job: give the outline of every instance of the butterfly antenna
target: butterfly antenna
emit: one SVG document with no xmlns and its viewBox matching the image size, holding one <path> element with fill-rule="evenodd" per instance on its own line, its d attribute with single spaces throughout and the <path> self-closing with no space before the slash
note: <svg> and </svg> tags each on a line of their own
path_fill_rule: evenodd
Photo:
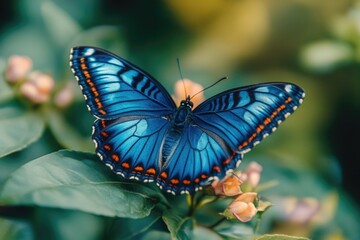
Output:
<svg viewBox="0 0 360 240">
<path fill-rule="evenodd" d="M 228 79 L 228 77 L 224 77 L 220 79 L 211 85 L 205 88 L 193 95 L 190 99 L 190 100 L 196 96 L 197 95 L 216 85 L 217 84 L 222 81 Z"/>
<path fill-rule="evenodd" d="M 177 58 L 177 64 L 180 75 L 183 85 L 185 94 L 185 98 L 187 98 L 187 93 L 185 84 L 184 79 L 182 73 L 180 62 L 179 58 Z"/>
</svg>

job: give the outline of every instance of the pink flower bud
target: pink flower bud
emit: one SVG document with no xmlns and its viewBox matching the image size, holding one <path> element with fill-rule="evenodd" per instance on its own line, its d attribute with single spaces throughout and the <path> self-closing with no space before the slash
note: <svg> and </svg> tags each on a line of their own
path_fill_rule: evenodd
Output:
<svg viewBox="0 0 360 240">
<path fill-rule="evenodd" d="M 245 172 L 247 176 L 247 181 L 251 187 L 255 187 L 259 184 L 261 176 L 262 168 L 262 166 L 256 162 L 254 161 L 252 161 L 249 165 L 246 171 Z"/>
<path fill-rule="evenodd" d="M 182 80 L 178 80 L 175 84 L 175 94 L 173 97 L 174 101 L 179 105 L 180 105 L 181 100 L 185 100 L 187 96 L 185 94 L 185 88 L 186 90 L 186 94 L 190 96 L 191 97 L 197 93 L 203 90 L 203 86 L 197 83 L 196 83 L 189 79 L 184 79 Z M 190 100 L 194 103 L 194 107 L 200 104 L 205 99 L 203 93 L 200 93 Z"/>
<path fill-rule="evenodd" d="M 36 72 L 31 72 L 28 77 L 28 82 L 34 84 L 40 93 L 49 95 L 51 92 L 54 86 L 54 82 L 53 78 L 49 75 L 44 73 L 35 71 Z"/>
<path fill-rule="evenodd" d="M 216 195 L 225 196 L 235 196 L 241 194 L 242 192 L 240 188 L 241 182 L 236 176 L 232 175 L 229 175 L 220 181 L 216 179 L 216 180 L 212 182 L 212 186 L 214 190 Z"/>
<path fill-rule="evenodd" d="M 27 56 L 13 55 L 8 58 L 8 64 L 5 73 L 5 79 L 10 82 L 14 83 L 24 78 L 31 69 L 32 67 L 32 60 L 28 57 Z"/>
<path fill-rule="evenodd" d="M 257 193 L 253 192 L 248 192 L 240 195 L 228 206 L 228 209 L 233 215 L 235 217 L 240 221 L 243 222 L 247 222 L 249 221 L 256 215 L 257 211 L 256 206 L 255 208 L 254 202 L 257 196 Z"/>
<path fill-rule="evenodd" d="M 55 104 L 55 105 L 62 108 L 67 106 L 73 101 L 74 97 L 74 90 L 71 84 L 68 84 L 63 88 L 55 95 L 55 100 L 54 98 Z"/>
<path fill-rule="evenodd" d="M 38 103 L 37 104 L 45 102 L 49 99 L 49 96 L 45 94 L 40 93 L 36 86 L 34 84 L 27 82 L 26 82 L 20 86 L 20 94 L 22 95 L 29 100 L 34 103 Z"/>
</svg>

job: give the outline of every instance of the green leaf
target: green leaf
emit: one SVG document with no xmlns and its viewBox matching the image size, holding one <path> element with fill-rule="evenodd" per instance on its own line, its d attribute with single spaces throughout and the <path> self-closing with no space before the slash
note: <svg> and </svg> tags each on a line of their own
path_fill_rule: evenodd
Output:
<svg viewBox="0 0 360 240">
<path fill-rule="evenodd" d="M 13 91 L 12 90 L 6 81 L 4 80 L 3 75 L 3 74 L 5 70 L 6 64 L 4 59 L 0 59 L 0 102 L 3 102 L 13 97 L 14 95 Z"/>
<path fill-rule="evenodd" d="M 197 226 L 194 228 L 193 235 L 193 239 L 202 240 L 210 240 L 208 239 L 215 240 L 221 240 L 223 239 L 219 234 L 212 230 L 208 228 L 201 226 Z"/>
<path fill-rule="evenodd" d="M 61 209 L 49 208 L 35 208 L 34 213 L 32 217 L 32 223 L 34 231 L 38 239 L 65 239 L 88 240 L 93 240 L 102 239 L 104 231 L 106 228 L 106 218 L 91 214 L 86 213 L 79 211 L 65 210 Z"/>
<path fill-rule="evenodd" d="M 60 8 L 53 2 L 49 1 L 45 1 L 41 6 L 42 13 L 45 23 L 47 24 L 48 30 L 52 36 L 53 39 L 58 45 L 63 46 L 67 44 L 82 28 L 74 21 L 70 15 Z"/>
<path fill-rule="evenodd" d="M 115 26 L 107 25 L 103 25 L 101 26 L 97 26 L 81 32 L 77 34 L 75 39 L 71 44 L 71 46 L 82 45 L 96 46 L 101 47 L 115 53 L 121 53 L 121 56 L 124 57 L 126 56 L 127 48 L 125 44 L 124 38 L 119 30 L 119 27 Z"/>
<path fill-rule="evenodd" d="M 290 236 L 281 234 L 267 234 L 256 238 L 256 240 L 309 240 L 309 238 L 301 237 Z"/>
<path fill-rule="evenodd" d="M 49 126 L 54 136 L 59 143 L 64 147 L 75 150 L 84 151 L 94 151 L 94 145 L 90 137 L 85 138 L 81 136 L 81 134 L 77 131 L 72 126 L 68 124 L 62 115 L 58 111 L 53 110 L 47 114 L 47 118 Z"/>
<path fill-rule="evenodd" d="M 172 209 L 171 210 L 165 211 L 162 217 L 163 220 L 167 226 L 167 227 L 170 232 L 173 239 L 177 239 L 181 240 L 192 239 L 192 235 L 191 231 L 193 227 L 193 219 L 191 218 L 186 217 L 184 218 L 179 215 L 179 213 Z"/>
<path fill-rule="evenodd" d="M 159 211 L 152 211 L 152 212 L 148 217 L 140 219 L 134 219 L 118 218 L 112 223 L 112 227 L 108 230 L 109 236 L 105 237 L 107 239 L 120 239 L 124 240 L 129 239 L 137 239 L 137 235 L 141 233 L 145 233 L 153 224 L 159 220 L 161 215 Z"/>
<path fill-rule="evenodd" d="M 7 155 L 25 148 L 30 144 L 37 140 L 41 135 L 44 129 L 44 122 L 42 118 L 38 115 L 30 112 L 26 113 L 18 114 L 20 111 L 17 109 L 9 108 L 5 108 L 0 111 L 1 118 L 0 119 L 0 157 Z M 3 118 L 6 114 L 9 118 Z M 16 115 L 15 118 L 11 116 Z"/>
<path fill-rule="evenodd" d="M 93 154 L 64 150 L 43 156 L 24 165 L 14 172 L 4 184 L 0 197 L 0 204 L 7 205 L 35 205 L 39 206 L 78 210 L 104 216 L 132 218 L 142 218 L 148 216 L 155 205 L 155 199 L 141 193 L 128 190 L 130 188 L 141 187 L 141 183 L 133 183 L 129 181 L 122 181 L 98 160 L 97 156 Z"/>
<path fill-rule="evenodd" d="M 221 235 L 227 238 L 234 239 L 249 240 L 253 239 L 254 233 L 253 229 L 251 226 L 243 224 L 234 224 L 230 222 L 226 222 L 226 223 L 221 225 L 221 228 L 220 226 L 215 228 L 216 231 Z"/>
<path fill-rule="evenodd" d="M 0 217 L 0 239 L 13 240 L 30 240 L 34 239 L 34 237 L 30 225 L 22 221 L 17 220 L 13 220 L 1 219 Z"/>
</svg>

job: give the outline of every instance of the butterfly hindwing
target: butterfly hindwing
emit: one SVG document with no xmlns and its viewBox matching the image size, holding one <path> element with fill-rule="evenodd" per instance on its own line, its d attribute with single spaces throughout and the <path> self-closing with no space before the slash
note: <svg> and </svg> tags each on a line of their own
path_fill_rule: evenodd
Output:
<svg viewBox="0 0 360 240">
<path fill-rule="evenodd" d="M 293 84 L 287 83 L 264 83 L 230 90 L 213 97 L 199 105 L 193 112 L 191 119 L 195 125 L 214 133 L 226 142 L 230 148 L 241 153 L 245 153 L 267 136 L 276 130 L 279 124 L 301 104 L 304 96 L 304 91 L 299 87 Z"/>
<path fill-rule="evenodd" d="M 121 175 L 126 178 L 133 178 L 144 181 L 153 181 L 159 173 L 159 164 L 160 150 L 164 135 L 169 127 L 169 123 L 166 119 L 153 117 L 144 118 L 132 117 L 125 117 L 115 120 L 96 120 L 94 126 L 93 139 L 96 145 L 96 152 L 105 164 L 111 168 L 116 173 Z"/>
<path fill-rule="evenodd" d="M 241 158 L 241 155 L 231 150 L 222 140 L 210 135 L 198 127 L 193 125 L 187 125 L 184 128 L 173 152 L 161 170 L 157 182 L 165 190 L 174 194 L 185 193 L 183 192 L 192 193 L 211 182 L 212 177 L 217 177 L 222 178 L 228 170 L 234 169 Z"/>
<path fill-rule="evenodd" d="M 161 84 L 148 74 L 125 60 L 106 51 L 97 48 L 89 47 L 76 47 L 71 50 L 70 63 L 72 70 L 79 82 L 88 107 L 91 113 L 95 116 L 102 119 L 112 119 L 123 116 L 132 116 L 135 112 L 137 115 L 152 116 L 161 116 L 172 113 L 176 107 L 171 97 Z"/>
</svg>

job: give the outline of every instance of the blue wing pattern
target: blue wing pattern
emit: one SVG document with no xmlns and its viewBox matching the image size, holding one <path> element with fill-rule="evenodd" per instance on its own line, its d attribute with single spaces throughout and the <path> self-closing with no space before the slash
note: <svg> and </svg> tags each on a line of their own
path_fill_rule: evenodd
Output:
<svg viewBox="0 0 360 240">
<path fill-rule="evenodd" d="M 96 145 L 96 151 L 102 161 L 116 173 L 121 175 L 126 178 L 135 179 L 143 181 L 153 181 L 159 173 L 160 151 L 164 135 L 167 131 L 170 122 L 162 118 L 156 118 L 152 117 L 144 118 L 125 117 L 115 120 L 103 120 L 99 119 L 95 121 L 93 128 L 93 139 Z"/>
<path fill-rule="evenodd" d="M 97 48 L 89 47 L 76 47 L 71 50 L 70 61 L 71 68 L 79 82 L 88 107 L 91 113 L 95 116 L 102 119 L 113 119 L 122 116 L 131 116 L 135 113 L 139 115 L 150 116 L 161 116 L 172 113 L 177 108 L 171 97 L 161 84 L 148 74 L 138 68 L 125 60 L 106 51 Z"/>
<path fill-rule="evenodd" d="M 264 138 L 276 130 L 279 124 L 297 108 L 303 100 L 304 92 L 300 87 L 290 83 L 264 83 L 235 89 L 222 93 L 209 99 L 198 106 L 192 113 L 191 119 L 195 125 L 215 134 L 225 141 L 231 149 L 240 153 L 245 153 L 251 150 L 252 147 L 257 144 Z"/>
<path fill-rule="evenodd" d="M 157 180 L 158 185 L 165 190 L 174 194 L 185 193 L 192 193 L 197 190 L 210 183 L 213 177 L 222 178 L 228 170 L 234 169 L 241 159 L 242 155 L 237 153 L 229 148 L 223 140 L 209 134 L 198 127 L 193 125 L 184 126 L 184 130 L 181 135 L 179 142 L 170 158 L 169 159 L 162 168 Z"/>
<path fill-rule="evenodd" d="M 183 101 L 186 104 L 176 108 L 174 101 L 162 85 L 147 73 L 127 61 L 104 50 L 91 47 L 76 47 L 71 50 L 70 65 L 81 88 L 90 112 L 97 118 L 93 126 L 93 133 L 92 137 L 96 147 L 96 151 L 101 160 L 115 172 L 126 178 L 144 181 L 155 181 L 165 191 L 177 194 L 186 192 L 191 193 L 210 183 L 213 177 L 221 178 L 228 172 L 235 169 L 245 153 L 249 151 L 264 138 L 276 130 L 279 124 L 300 105 L 304 97 L 304 91 L 299 87 L 290 83 L 266 83 L 233 89 L 219 94 L 202 103 L 192 111 L 190 97 Z"/>
</svg>

